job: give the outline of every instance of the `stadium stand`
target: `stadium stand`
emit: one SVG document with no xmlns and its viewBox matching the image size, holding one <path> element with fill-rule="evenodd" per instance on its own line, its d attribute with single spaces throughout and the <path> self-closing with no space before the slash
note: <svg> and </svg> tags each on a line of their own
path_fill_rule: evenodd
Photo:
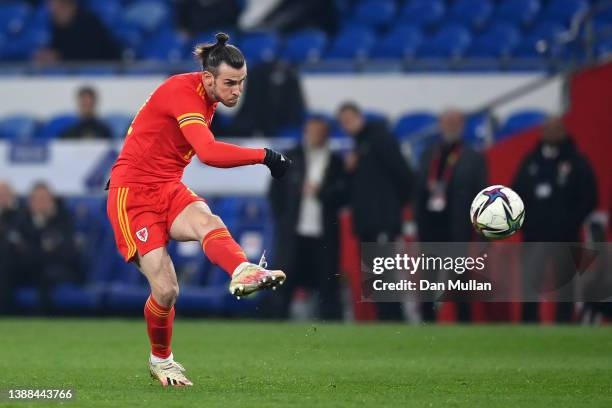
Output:
<svg viewBox="0 0 612 408">
<path fill-rule="evenodd" d="M 585 13 L 595 1 L 576 0 L 360 0 L 347 2 L 339 30 L 334 36 L 313 28 L 289 33 L 263 32 L 244 33 L 232 26 L 228 31 L 252 65 L 279 59 L 294 64 L 324 64 L 338 60 L 349 61 L 343 68 L 350 72 L 356 68 L 351 62 L 400 60 L 414 62 L 420 59 L 439 59 L 442 69 L 451 69 L 456 60 L 487 59 L 495 61 L 526 60 L 542 62 L 564 54 L 564 45 L 551 47 L 551 40 L 568 29 L 572 19 Z M 72 73 L 100 75 L 126 73 L 171 72 L 176 64 L 189 62 L 194 44 L 211 40 L 214 33 L 204 32 L 190 39 L 182 35 L 174 28 L 172 2 L 161 0 L 87 0 L 82 3 L 97 15 L 121 44 L 125 66 L 106 66 L 23 68 L 47 75 Z M 94 314 L 103 309 L 123 313 L 140 313 L 148 294 L 143 277 L 131 265 L 126 265 L 118 258 L 102 197 L 71 197 L 66 203 L 73 215 L 87 275 L 83 286 L 59 285 L 52 296 L 58 312 L 76 311 Z M 248 302 L 259 302 L 260 298 L 238 304 L 227 291 L 227 275 L 204 258 L 199 249 L 172 242 L 169 249 L 177 268 L 182 285 L 179 303 L 182 311 L 189 313 L 232 314 L 250 306 Z M 3 65 L 30 61 L 37 50 L 49 44 L 48 10 L 44 4 L 34 8 L 25 1 L 12 0 L 0 3 L 0 73 L 13 71 Z M 264 248 L 272 248 L 272 220 L 267 204 L 262 197 L 222 197 L 209 202 L 253 259 Z M 546 116 L 545 112 L 524 109 L 509 114 L 499 128 L 494 127 L 496 121 L 484 112 L 470 116 L 466 120 L 465 141 L 477 149 L 487 147 L 493 134 L 496 141 L 503 140 L 522 130 L 541 124 Z M 57 115 L 43 122 L 25 113 L 0 118 L 0 139 L 12 141 L 52 141 L 77 120 L 72 114 Z M 408 111 L 391 124 L 394 136 L 410 145 L 415 156 L 425 147 L 425 141 L 414 136 L 436 124 L 437 116 L 432 112 Z M 612 27 L 612 10 L 597 16 L 593 26 L 598 35 L 595 52 L 599 57 L 612 54 Z M 102 118 L 112 130 L 114 139 L 122 140 L 135 112 L 115 112 Z M 36 290 L 25 286 L 16 293 L 16 304 L 22 311 L 37 310 Z M 297 141 L 302 136 L 300 127 L 280 129 L 276 136 Z M 345 138 L 334 119 L 330 118 L 333 138 Z M 379 112 L 365 112 L 368 119 L 390 121 L 386 115 Z M 161 68 L 129 64 L 134 61 L 160 63 Z M 478 62 L 472 67 L 488 71 L 492 65 Z M 543 68 L 541 64 L 527 64 L 527 67 Z M 220 113 L 216 120 L 230 121 Z"/>
<path fill-rule="evenodd" d="M 317 60 L 346 60 L 427 58 L 455 59 L 486 58 L 496 59 L 513 57 L 545 60 L 553 56 L 539 45 L 540 40 L 549 41 L 558 34 L 568 29 L 573 18 L 584 15 L 596 1 L 578 0 L 457 0 L 453 1 L 433 0 L 357 0 L 336 3 L 343 10 L 339 32 L 331 36 L 317 30 L 285 33 L 243 33 L 232 27 L 228 28 L 253 63 L 270 60 L 278 57 L 295 64 L 310 63 Z M 155 61 L 161 63 L 174 63 L 190 60 L 192 46 L 198 42 L 211 40 L 213 34 L 205 32 L 190 38 L 177 32 L 174 22 L 174 11 L 171 2 L 160 0 L 123 1 L 119 0 L 99 1 L 83 1 L 84 6 L 97 15 L 120 43 L 125 61 Z M 0 62 L 28 61 L 40 49 L 49 44 L 49 12 L 44 2 L 34 8 L 27 1 L 11 0 L 0 5 Z M 596 21 L 597 33 L 612 23 L 612 12 L 599 14 Z M 598 49 L 599 54 L 605 52 L 608 42 L 600 39 Z M 555 50 L 555 55 L 563 55 L 562 50 Z M 355 66 L 347 65 L 345 69 L 352 70 Z M 527 66 L 542 68 L 536 63 Z"/>
</svg>

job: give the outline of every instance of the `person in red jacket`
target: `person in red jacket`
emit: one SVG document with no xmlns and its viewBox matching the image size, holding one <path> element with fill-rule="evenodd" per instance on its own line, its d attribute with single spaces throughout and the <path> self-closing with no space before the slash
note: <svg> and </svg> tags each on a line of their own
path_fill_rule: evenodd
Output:
<svg viewBox="0 0 612 408">
<path fill-rule="evenodd" d="M 206 256 L 231 276 L 229 291 L 238 297 L 263 289 L 274 288 L 284 282 L 285 274 L 279 270 L 267 270 L 262 266 L 249 263 L 242 249 L 235 241 L 219 216 L 212 213 L 206 202 L 181 182 L 184 170 L 194 156 L 207 165 L 223 168 L 260 164 L 268 166 L 273 177 L 281 177 L 291 163 L 285 156 L 270 149 L 247 148 L 216 141 L 209 127 L 218 103 L 231 107 L 236 105 L 242 93 L 247 71 L 245 60 L 239 49 L 227 43 L 229 36 L 220 32 L 216 37 L 216 43 L 196 46 L 195 54 L 202 63 L 202 72 L 186 73 L 170 77 L 155 90 L 140 109 L 128 130 L 124 146 L 111 172 L 107 205 L 107 212 L 114 231 L 117 247 L 126 262 L 134 262 L 147 278 L 151 288 L 151 294 L 146 302 L 144 311 L 151 348 L 149 367 L 152 376 L 164 386 L 185 386 L 193 383 L 184 376 L 184 368 L 172 358 L 171 345 L 174 306 L 179 290 L 176 274 L 166 247 L 170 239 L 181 241 L 199 241 Z"/>
</svg>

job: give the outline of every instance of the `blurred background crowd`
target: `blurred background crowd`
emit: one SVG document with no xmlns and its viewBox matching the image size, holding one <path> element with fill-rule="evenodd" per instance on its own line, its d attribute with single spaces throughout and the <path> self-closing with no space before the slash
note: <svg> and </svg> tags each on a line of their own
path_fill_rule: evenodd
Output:
<svg viewBox="0 0 612 408">
<path fill-rule="evenodd" d="M 606 316 L 606 305 L 554 304 L 495 305 L 451 304 L 361 304 L 358 242 L 426 241 L 431 242 L 467 242 L 477 239 L 469 219 L 469 207 L 476 193 L 491 183 L 512 186 L 524 200 L 527 216 L 520 240 L 527 242 L 609 241 L 612 176 L 609 163 L 610 125 L 604 106 L 612 102 L 612 66 L 605 61 L 612 49 L 612 2 L 579 0 L 346 0 L 329 1 L 255 0 L 103 0 L 2 1 L 0 10 L 0 80 L 15 81 L 41 80 L 40 94 L 58 78 L 79 78 L 71 101 L 74 111 L 40 117 L 34 112 L 0 113 L 0 168 L 18 174 L 22 164 L 40 164 L 32 183 L 0 173 L 0 313 L 94 315 L 140 313 L 148 292 L 144 278 L 116 255 L 106 215 L 102 185 L 138 104 L 128 111 L 100 113 L 101 78 L 109 81 L 197 70 L 189 55 L 195 43 L 210 41 L 216 31 L 225 30 L 246 55 L 249 68 L 247 91 L 235 114 L 220 110 L 212 124 L 215 135 L 243 143 L 258 141 L 284 149 L 295 164 L 284 178 L 267 184 L 258 194 L 224 194 L 199 190 L 254 261 L 267 247 L 271 264 L 288 271 L 289 279 L 277 296 L 262 296 L 239 303 L 226 294 L 226 276 L 203 257 L 197 245 L 169 244 L 182 288 L 176 312 L 196 316 L 249 316 L 282 319 L 449 321 L 578 321 Z M 387 99 L 380 85 L 371 85 L 362 99 L 333 90 L 334 79 L 370 75 L 387 82 L 395 97 L 394 105 L 428 96 L 393 83 L 400 76 L 417 76 L 434 71 L 442 78 L 467 74 L 483 78 L 526 73 L 535 81 L 498 92 L 482 106 L 466 108 L 460 99 L 444 97 L 438 110 L 395 108 L 403 114 L 368 107 L 368 97 Z M 55 150 L 99 141 L 103 157 L 79 193 L 57 191 L 58 178 L 71 175 L 47 173 L 43 164 Z M 558 110 L 521 106 L 498 116 L 495 110 L 559 78 Z M 303 82 L 309 75 L 330 77 L 328 96 L 339 102 L 324 110 L 315 105 Z M 1 105 L 18 96 L 3 93 Z"/>
</svg>

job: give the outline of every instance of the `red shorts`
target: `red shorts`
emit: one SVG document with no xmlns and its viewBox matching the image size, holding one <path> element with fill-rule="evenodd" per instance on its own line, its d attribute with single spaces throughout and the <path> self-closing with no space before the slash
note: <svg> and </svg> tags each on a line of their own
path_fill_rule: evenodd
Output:
<svg viewBox="0 0 612 408">
<path fill-rule="evenodd" d="M 113 229 L 117 248 L 127 263 L 131 261 L 137 253 L 142 256 L 154 249 L 167 246 L 169 238 L 169 232 L 173 222 L 183 209 L 193 202 L 205 200 L 198 196 L 181 182 L 173 182 L 156 185 L 148 185 L 110 188 L 107 201 L 107 213 Z"/>
</svg>

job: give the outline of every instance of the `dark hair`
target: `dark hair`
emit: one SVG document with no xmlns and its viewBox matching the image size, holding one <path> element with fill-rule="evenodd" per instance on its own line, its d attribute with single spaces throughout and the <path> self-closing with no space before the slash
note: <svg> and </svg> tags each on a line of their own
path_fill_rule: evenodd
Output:
<svg viewBox="0 0 612 408">
<path fill-rule="evenodd" d="M 78 89 L 77 94 L 79 97 L 87 95 L 95 99 L 97 98 L 97 94 L 94 88 L 90 86 L 83 86 Z"/>
<path fill-rule="evenodd" d="M 341 113 L 345 111 L 351 111 L 356 114 L 360 115 L 362 113 L 360 108 L 355 102 L 349 101 L 341 104 L 338 110 L 338 113 Z"/>
<path fill-rule="evenodd" d="M 200 62 L 203 70 L 211 72 L 215 77 L 218 73 L 218 67 L 223 63 L 225 63 L 231 67 L 237 69 L 241 68 L 245 65 L 245 60 L 241 51 L 236 47 L 232 45 L 226 44 L 230 37 L 225 33 L 216 33 L 216 44 L 200 44 L 195 47 L 194 54 Z"/>
</svg>

